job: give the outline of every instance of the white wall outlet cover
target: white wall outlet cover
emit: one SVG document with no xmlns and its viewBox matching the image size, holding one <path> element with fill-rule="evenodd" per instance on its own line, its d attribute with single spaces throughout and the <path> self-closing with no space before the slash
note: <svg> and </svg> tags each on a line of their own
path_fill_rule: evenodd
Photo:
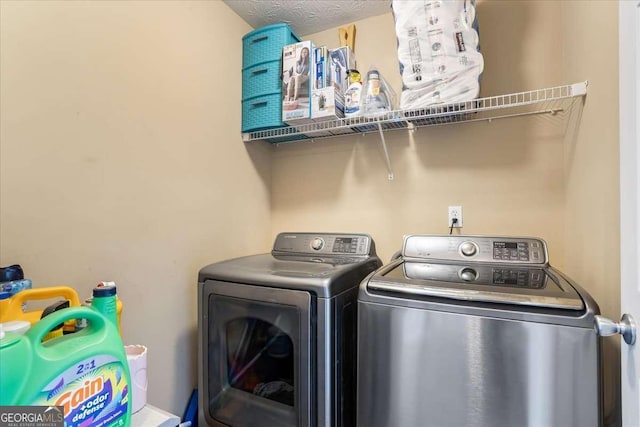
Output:
<svg viewBox="0 0 640 427">
<path fill-rule="evenodd" d="M 463 227 L 462 206 L 448 206 L 448 227 L 459 228 Z M 457 221 L 453 224 L 454 217 Z"/>
</svg>

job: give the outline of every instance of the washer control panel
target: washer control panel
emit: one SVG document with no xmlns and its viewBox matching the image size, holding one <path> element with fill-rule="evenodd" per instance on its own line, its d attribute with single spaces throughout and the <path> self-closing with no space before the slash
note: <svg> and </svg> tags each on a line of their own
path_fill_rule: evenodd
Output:
<svg viewBox="0 0 640 427">
<path fill-rule="evenodd" d="M 277 237 L 273 247 L 273 252 L 284 253 L 311 254 L 336 255 L 371 255 L 375 254 L 375 250 L 373 246 L 371 237 L 363 234 L 342 234 L 320 233 L 281 233 Z"/>
<path fill-rule="evenodd" d="M 458 236 L 442 235 L 411 235 L 405 237 L 402 253 L 403 257 L 410 258 L 456 261 L 464 260 L 475 262 L 515 263 L 522 264 L 548 264 L 548 254 L 546 244 L 542 239 L 521 237 Z"/>
<path fill-rule="evenodd" d="M 496 260 L 522 261 L 527 262 L 534 258 L 538 260 L 540 259 L 540 247 L 537 242 L 529 242 L 525 241 L 515 242 L 493 241 L 493 259 Z"/>
<path fill-rule="evenodd" d="M 437 281 L 465 284 L 484 285 L 501 287 L 543 289 L 546 285 L 547 277 L 543 269 L 534 267 L 498 266 L 477 265 L 469 266 L 450 264 L 434 264 L 426 262 L 407 262 L 403 264 L 405 276 L 410 279 L 414 280 Z"/>
</svg>

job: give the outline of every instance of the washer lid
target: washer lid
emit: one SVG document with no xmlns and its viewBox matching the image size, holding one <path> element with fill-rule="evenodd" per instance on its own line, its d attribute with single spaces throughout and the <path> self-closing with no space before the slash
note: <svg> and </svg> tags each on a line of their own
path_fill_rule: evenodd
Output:
<svg viewBox="0 0 640 427">
<path fill-rule="evenodd" d="M 505 264 L 453 263 L 419 262 L 405 261 L 385 273 L 375 275 L 367 284 L 368 290 L 392 292 L 396 294 L 417 295 L 475 302 L 494 303 L 568 310 L 584 310 L 585 306 L 579 294 L 570 284 L 553 274 L 548 268 Z"/>
</svg>

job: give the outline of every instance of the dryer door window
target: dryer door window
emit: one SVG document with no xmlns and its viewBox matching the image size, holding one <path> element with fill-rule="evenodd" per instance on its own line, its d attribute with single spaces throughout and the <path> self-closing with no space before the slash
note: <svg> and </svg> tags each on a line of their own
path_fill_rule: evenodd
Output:
<svg viewBox="0 0 640 427">
<path fill-rule="evenodd" d="M 254 317 L 242 317 L 227 322 L 226 327 L 227 373 L 227 381 L 231 387 L 293 407 L 295 385 L 293 343 L 291 336 L 274 324 Z"/>
</svg>

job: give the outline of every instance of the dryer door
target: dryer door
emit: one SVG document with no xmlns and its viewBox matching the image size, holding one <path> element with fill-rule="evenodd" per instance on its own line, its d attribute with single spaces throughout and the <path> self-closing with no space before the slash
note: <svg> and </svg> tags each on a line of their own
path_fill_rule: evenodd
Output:
<svg viewBox="0 0 640 427">
<path fill-rule="evenodd" d="M 310 426 L 310 404 L 311 328 L 310 315 L 312 298 L 308 292 L 214 281 L 207 281 L 204 285 L 208 318 L 201 320 L 205 323 L 203 364 L 205 368 L 205 413 L 217 422 L 232 426 Z"/>
</svg>

